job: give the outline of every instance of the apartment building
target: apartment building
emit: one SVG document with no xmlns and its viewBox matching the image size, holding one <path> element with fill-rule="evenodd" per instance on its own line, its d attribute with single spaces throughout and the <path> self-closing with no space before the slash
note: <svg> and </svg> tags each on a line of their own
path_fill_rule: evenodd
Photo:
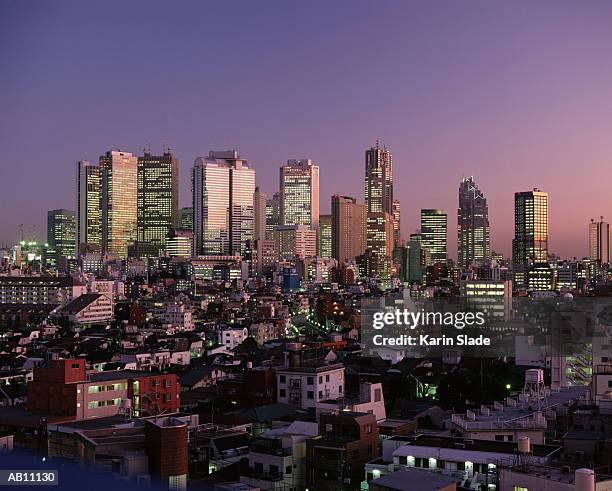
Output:
<svg viewBox="0 0 612 491">
<path fill-rule="evenodd" d="M 80 420 L 110 416 L 123 413 L 138 416 L 154 415 L 178 411 L 180 403 L 179 398 L 179 384 L 175 374 L 168 374 L 127 370 L 122 370 L 103 372 L 86 372 L 85 359 L 71 359 L 69 360 L 52 360 L 49 365 L 35 368 L 33 381 L 28 384 L 28 398 L 27 411 L 32 412 L 67 417 L 71 420 Z"/>
</svg>

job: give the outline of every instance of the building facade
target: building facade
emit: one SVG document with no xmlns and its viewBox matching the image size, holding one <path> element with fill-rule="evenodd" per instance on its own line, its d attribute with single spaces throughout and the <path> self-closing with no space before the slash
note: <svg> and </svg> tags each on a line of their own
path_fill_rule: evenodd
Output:
<svg viewBox="0 0 612 491">
<path fill-rule="evenodd" d="M 366 214 L 366 248 L 371 251 L 371 260 L 369 261 L 368 274 L 374 277 L 385 279 L 390 276 L 394 236 L 393 203 L 393 160 L 390 151 L 385 148 L 381 148 L 377 142 L 376 146 L 365 151 L 365 180 L 364 191 Z"/>
<path fill-rule="evenodd" d="M 320 215 L 319 220 L 319 225 L 317 231 L 317 256 L 323 258 L 327 259 L 332 257 L 332 215 Z"/>
<path fill-rule="evenodd" d="M 394 198 L 393 205 L 393 248 L 394 250 L 400 247 L 402 242 L 401 239 L 401 208 L 400 201 Z"/>
<path fill-rule="evenodd" d="M 432 264 L 438 263 L 443 264 L 447 264 L 447 215 L 442 209 L 421 209 L 421 244 L 424 249 L 427 250 Z"/>
<path fill-rule="evenodd" d="M 537 189 L 531 191 L 515 193 L 515 235 L 513 241 L 513 263 L 515 267 L 522 266 L 530 262 L 546 262 L 548 254 L 548 194 Z"/>
<path fill-rule="evenodd" d="M 254 240 L 261 240 L 265 239 L 266 229 L 266 213 L 267 195 L 256 186 L 254 196 L 254 232 L 253 236 Z"/>
<path fill-rule="evenodd" d="M 130 153 L 112 150 L 101 156 L 99 165 L 100 169 L 100 183 L 101 237 L 102 251 L 123 258 L 127 257 L 128 246 L 137 239 L 137 204 L 138 158 Z"/>
<path fill-rule="evenodd" d="M 100 199 L 100 169 L 98 165 L 94 165 L 87 161 L 77 161 L 76 180 L 76 250 L 78 251 L 80 244 L 91 244 L 101 248 L 101 222 Z"/>
<path fill-rule="evenodd" d="M 473 177 L 461 179 L 459 187 L 459 204 L 457 214 L 457 233 L 458 263 L 462 268 L 474 262 L 481 263 L 490 259 L 491 255 L 490 242 L 490 232 L 487 201 L 485 196 L 475 183 Z"/>
<path fill-rule="evenodd" d="M 253 241 L 254 216 L 255 170 L 243 159 L 235 149 L 226 151 L 211 151 L 208 157 L 199 157 L 195 160 L 192 172 L 193 206 L 194 210 L 194 252 L 199 255 L 228 255 L 235 254 L 244 255 L 248 241 Z"/>
<path fill-rule="evenodd" d="M 603 220 L 603 215 L 597 223 L 593 218 L 589 224 L 589 258 L 593 261 L 597 262 L 600 264 L 609 264 L 610 240 L 609 224 Z"/>
<path fill-rule="evenodd" d="M 76 230 L 75 215 L 73 211 L 64 209 L 48 210 L 47 219 L 47 242 L 50 249 L 54 251 L 57 257 L 74 257 L 76 254 Z"/>
<path fill-rule="evenodd" d="M 156 415 L 165 412 L 177 412 L 179 408 L 179 384 L 175 374 L 169 374 L 124 370 L 86 373 L 85 359 L 52 360 L 49 366 L 34 368 L 34 380 L 28 384 L 28 411 L 66 417 L 75 420 L 80 420 L 118 415 L 124 409 L 130 409 L 134 416 Z"/>
<path fill-rule="evenodd" d="M 164 247 L 167 235 L 171 229 L 178 226 L 179 216 L 178 202 L 179 184 L 179 165 L 178 160 L 170 151 L 165 151 L 162 155 L 158 156 L 153 155 L 149 152 L 138 158 L 137 233 L 137 240 L 141 242 L 148 242 L 160 249 Z"/>
<path fill-rule="evenodd" d="M 332 236 L 332 257 L 343 263 L 354 261 L 356 257 L 364 253 L 366 246 L 366 226 L 365 209 L 364 205 L 358 204 L 355 198 L 337 195 L 333 195 L 332 198 L 331 232 Z"/>
<path fill-rule="evenodd" d="M 304 225 L 314 230 L 318 228 L 319 214 L 319 166 L 315 165 L 310 159 L 302 159 L 298 160 L 288 160 L 286 164 L 280 167 L 280 225 Z"/>
<path fill-rule="evenodd" d="M 272 197 L 266 200 L 266 222 L 265 239 L 273 239 L 274 235 L 274 231 L 276 227 L 280 225 L 280 193 L 276 192 L 278 193 L 274 193 Z"/>
<path fill-rule="evenodd" d="M 317 231 L 311 229 L 304 225 L 291 225 L 287 226 L 278 226 L 275 231 L 275 249 L 278 259 L 288 259 L 312 257 L 317 256 Z"/>
</svg>

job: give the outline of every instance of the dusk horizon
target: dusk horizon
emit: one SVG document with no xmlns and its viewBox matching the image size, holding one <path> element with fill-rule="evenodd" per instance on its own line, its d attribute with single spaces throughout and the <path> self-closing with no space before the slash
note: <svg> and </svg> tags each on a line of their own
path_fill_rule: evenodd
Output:
<svg viewBox="0 0 612 491">
<path fill-rule="evenodd" d="M 330 213 L 331 194 L 350 195 L 363 202 L 364 152 L 378 140 L 394 154 L 395 194 L 402 206 L 401 229 L 403 239 L 418 228 L 420 208 L 442 208 L 449 216 L 449 256 L 456 257 L 457 192 L 461 176 L 472 176 L 488 198 L 492 248 L 508 257 L 512 249 L 514 193 L 538 188 L 550 193 L 549 251 L 566 258 L 587 256 L 589 219 L 612 216 L 605 183 L 612 177 L 608 165 L 612 151 L 612 64 L 605 49 L 612 43 L 612 6 L 603 2 L 578 7 L 570 3 L 495 5 L 480 2 L 446 5 L 353 2 L 286 6 L 280 3 L 217 5 L 186 3 L 180 8 L 159 3 L 123 5 L 111 2 L 96 6 L 67 2 L 4 2 L 0 19 L 4 75 L 0 81 L 5 116 L 0 124 L 5 161 L 1 192 L 3 209 L 13 210 L 0 218 L 0 244 L 9 246 L 19 239 L 21 225 L 42 240 L 46 233 L 46 210 L 74 207 L 75 167 L 79 159 L 95 161 L 113 147 L 139 155 L 146 146 L 156 153 L 168 145 L 180 161 L 180 206 L 190 206 L 189 173 L 194 160 L 212 150 L 235 149 L 257 169 L 257 185 L 269 195 L 277 189 L 279 167 L 289 159 L 310 158 L 321 167 L 321 213 Z"/>
</svg>

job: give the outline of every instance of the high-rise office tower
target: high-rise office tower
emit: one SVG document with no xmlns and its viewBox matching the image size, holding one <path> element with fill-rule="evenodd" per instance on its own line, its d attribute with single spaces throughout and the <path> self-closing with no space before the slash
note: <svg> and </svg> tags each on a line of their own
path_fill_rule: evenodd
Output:
<svg viewBox="0 0 612 491">
<path fill-rule="evenodd" d="M 138 158 L 137 227 L 137 241 L 142 242 L 147 242 L 160 249 L 164 247 L 167 235 L 170 231 L 178 226 L 179 214 L 178 204 L 179 182 L 178 159 L 168 151 L 164 151 L 163 155 L 155 156 L 148 152 Z"/>
<path fill-rule="evenodd" d="M 513 240 L 513 264 L 517 266 L 524 265 L 529 262 L 546 262 L 548 254 L 548 194 L 534 188 L 533 191 L 515 193 L 515 236 Z"/>
<path fill-rule="evenodd" d="M 254 196 L 254 240 L 261 240 L 265 239 L 266 227 L 266 211 L 267 195 L 258 188 L 256 186 Z"/>
<path fill-rule="evenodd" d="M 401 208 L 399 200 L 394 199 L 392 204 L 393 208 L 393 249 L 395 250 L 401 246 Z"/>
<path fill-rule="evenodd" d="M 599 222 L 596 222 L 593 218 L 589 224 L 589 259 L 600 263 L 601 264 L 609 264 L 610 240 L 609 224 L 603 220 L 603 216 L 601 216 Z"/>
<path fill-rule="evenodd" d="M 75 215 L 73 211 L 65 209 L 48 210 L 47 221 L 47 241 L 49 248 L 53 250 L 58 257 L 74 257 L 76 254 L 76 230 Z"/>
<path fill-rule="evenodd" d="M 461 180 L 459 187 L 459 203 L 457 215 L 457 231 L 458 265 L 464 267 L 473 262 L 482 262 L 490 259 L 491 255 L 490 244 L 490 235 L 487 200 L 474 181 L 473 177 L 465 178 Z"/>
<path fill-rule="evenodd" d="M 428 253 L 422 246 L 420 233 L 415 233 L 410 235 L 409 241 L 406 247 L 402 248 L 401 263 L 401 268 L 400 268 L 402 280 L 409 284 L 421 284 L 423 281 L 423 270 L 429 261 Z"/>
<path fill-rule="evenodd" d="M 184 230 L 193 231 L 193 207 L 184 207 L 179 209 L 179 224 L 178 228 Z"/>
<path fill-rule="evenodd" d="M 138 158 L 130 153 L 112 150 L 101 156 L 99 161 L 100 171 L 101 242 L 103 251 L 123 258 L 127 257 L 128 245 L 137 239 L 137 205 L 138 183 Z"/>
<path fill-rule="evenodd" d="M 368 213 L 375 212 L 383 212 L 393 215 L 393 160 L 390 151 L 385 148 L 380 148 L 378 141 L 375 147 L 366 150 L 365 157 L 365 184 L 364 191 L 366 210 Z"/>
<path fill-rule="evenodd" d="M 320 215 L 319 219 L 319 223 L 317 231 L 317 256 L 323 258 L 327 259 L 332 257 L 332 215 Z"/>
<path fill-rule="evenodd" d="M 276 227 L 280 225 L 280 193 L 277 192 L 273 194 L 272 198 L 268 198 L 266 201 L 266 221 L 265 238 L 272 240 L 274 237 L 274 231 Z"/>
<path fill-rule="evenodd" d="M 305 225 L 313 230 L 317 229 L 319 217 L 319 166 L 315 165 L 308 158 L 299 160 L 288 160 L 286 165 L 280 166 L 280 225 Z"/>
<path fill-rule="evenodd" d="M 437 209 L 421 209 L 421 245 L 428 253 L 432 264 L 438 263 L 443 264 L 447 264 L 447 215 L 443 210 Z"/>
<path fill-rule="evenodd" d="M 90 244 L 101 248 L 101 221 L 100 198 L 100 169 L 98 165 L 94 165 L 87 161 L 78 161 L 76 171 L 76 251 L 78 254 L 80 244 Z"/>
<path fill-rule="evenodd" d="M 197 157 L 192 170 L 193 207 L 194 211 L 194 237 L 195 255 L 243 255 L 247 249 L 247 242 L 252 242 L 254 225 L 255 170 L 251 168 L 246 160 L 240 157 L 237 150 L 210 151 L 208 157 Z"/>
<path fill-rule="evenodd" d="M 366 213 L 366 246 L 371 252 L 370 264 L 367 269 L 374 276 L 385 279 L 389 277 L 394 236 L 393 227 L 393 165 L 391 152 L 384 148 L 380 148 L 378 141 L 376 146 L 365 151 L 365 181 L 364 190 Z"/>
<path fill-rule="evenodd" d="M 362 204 L 357 204 L 356 199 L 348 196 L 332 195 L 331 235 L 332 257 L 343 263 L 354 261 L 356 257 L 361 255 L 365 252 L 366 244 L 366 219 L 365 206 Z"/>
</svg>

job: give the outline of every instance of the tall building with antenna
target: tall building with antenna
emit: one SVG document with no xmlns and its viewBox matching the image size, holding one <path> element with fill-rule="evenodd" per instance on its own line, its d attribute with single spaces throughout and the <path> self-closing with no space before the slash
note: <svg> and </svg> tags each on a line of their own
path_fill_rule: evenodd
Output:
<svg viewBox="0 0 612 491">
<path fill-rule="evenodd" d="M 367 268 L 372 276 L 384 279 L 389 278 L 391 269 L 391 257 L 394 243 L 393 194 L 393 160 L 391 152 L 384 147 L 380 148 L 378 140 L 375 146 L 365 150 L 365 172 L 364 191 L 366 214 L 366 246 L 371 252 L 371 264 Z"/>
</svg>

